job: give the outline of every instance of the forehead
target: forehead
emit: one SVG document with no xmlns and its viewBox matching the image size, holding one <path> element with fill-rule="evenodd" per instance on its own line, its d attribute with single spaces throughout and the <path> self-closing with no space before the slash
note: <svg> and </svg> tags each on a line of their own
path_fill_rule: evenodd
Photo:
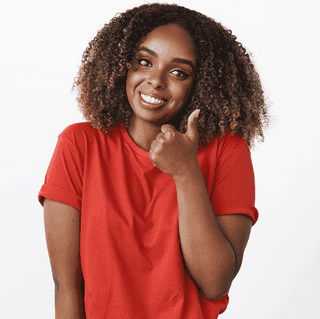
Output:
<svg viewBox="0 0 320 319">
<path fill-rule="evenodd" d="M 138 48 L 146 47 L 156 53 L 160 56 L 172 56 L 180 58 L 187 58 L 195 61 L 195 49 L 192 40 L 187 31 L 177 25 L 173 24 L 162 26 L 156 28 L 149 33 L 142 42 Z"/>
</svg>

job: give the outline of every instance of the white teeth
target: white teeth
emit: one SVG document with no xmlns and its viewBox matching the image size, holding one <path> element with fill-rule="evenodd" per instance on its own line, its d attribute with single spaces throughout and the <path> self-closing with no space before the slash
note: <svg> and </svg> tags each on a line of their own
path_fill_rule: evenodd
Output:
<svg viewBox="0 0 320 319">
<path fill-rule="evenodd" d="M 166 100 L 162 100 L 156 99 L 147 95 L 141 93 L 141 97 L 144 98 L 142 99 L 149 103 L 155 104 L 159 104 L 164 102 Z"/>
</svg>

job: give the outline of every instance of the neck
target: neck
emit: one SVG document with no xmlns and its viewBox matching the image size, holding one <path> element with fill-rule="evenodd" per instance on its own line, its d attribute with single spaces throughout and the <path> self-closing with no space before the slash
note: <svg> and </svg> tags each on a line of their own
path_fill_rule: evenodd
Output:
<svg viewBox="0 0 320 319">
<path fill-rule="evenodd" d="M 156 138 L 157 134 L 160 132 L 161 126 L 156 124 L 140 121 L 136 121 L 133 117 L 130 121 L 128 132 L 133 141 L 142 149 L 149 152 L 151 145 L 152 141 Z"/>
</svg>

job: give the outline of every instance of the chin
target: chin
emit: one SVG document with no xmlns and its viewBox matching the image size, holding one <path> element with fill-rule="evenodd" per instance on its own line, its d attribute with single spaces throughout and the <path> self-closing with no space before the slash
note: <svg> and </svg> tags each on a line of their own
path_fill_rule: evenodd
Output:
<svg viewBox="0 0 320 319">
<path fill-rule="evenodd" d="M 182 109 L 170 119 L 164 122 L 163 124 L 169 124 L 175 127 L 175 128 L 178 132 L 180 128 L 180 124 L 183 118 L 186 114 L 185 108 L 182 108 Z"/>
</svg>

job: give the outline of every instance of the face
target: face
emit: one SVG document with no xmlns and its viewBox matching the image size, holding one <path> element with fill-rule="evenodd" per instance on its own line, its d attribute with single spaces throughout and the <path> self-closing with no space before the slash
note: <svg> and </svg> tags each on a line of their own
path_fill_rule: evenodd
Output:
<svg viewBox="0 0 320 319">
<path fill-rule="evenodd" d="M 160 125 L 174 117 L 182 108 L 187 98 L 191 88 L 194 76 L 194 70 L 196 61 L 195 50 L 191 39 L 189 35 L 185 30 L 175 24 L 170 24 L 165 26 L 161 26 L 151 31 L 140 45 L 137 52 L 131 67 L 128 71 L 126 85 L 126 91 L 129 102 L 134 114 L 132 120 L 139 121 Z"/>
</svg>

